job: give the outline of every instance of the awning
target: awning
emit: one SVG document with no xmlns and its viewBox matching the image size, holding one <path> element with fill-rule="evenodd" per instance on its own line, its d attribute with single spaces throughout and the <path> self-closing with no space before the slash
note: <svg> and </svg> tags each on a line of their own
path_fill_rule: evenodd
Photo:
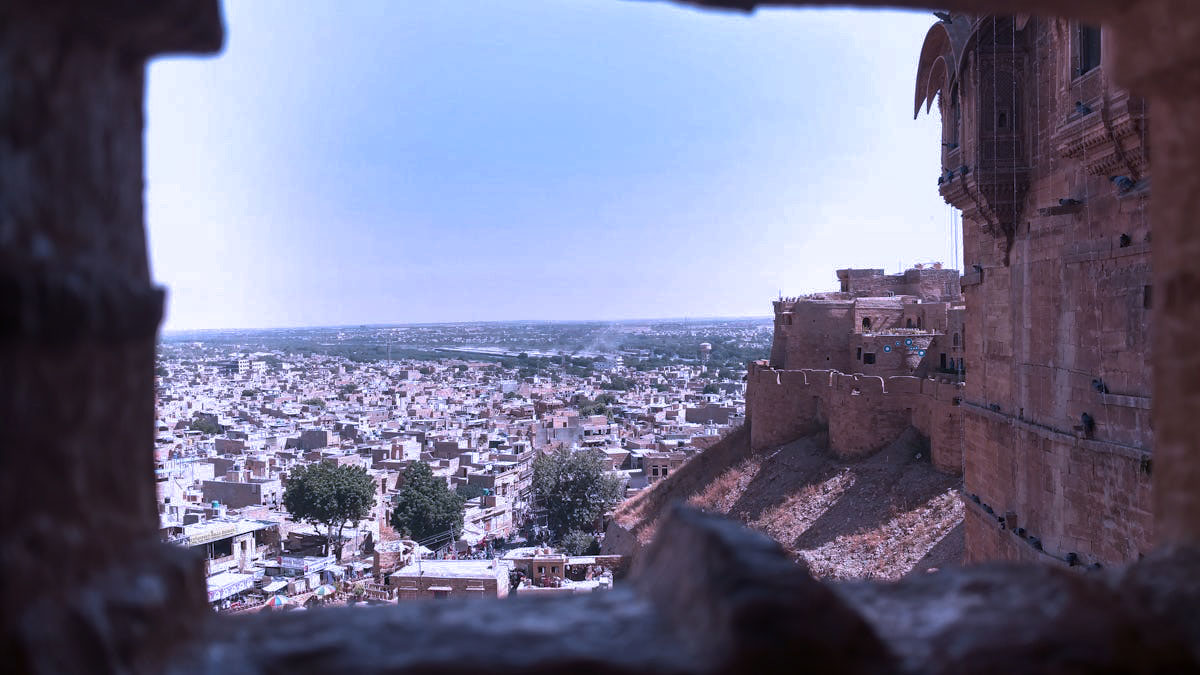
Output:
<svg viewBox="0 0 1200 675">
<path fill-rule="evenodd" d="M 284 580 L 278 580 L 268 584 L 263 587 L 263 591 L 267 593 L 274 593 L 288 586 L 288 582 Z"/>
<path fill-rule="evenodd" d="M 254 575 L 225 572 L 207 578 L 208 602 L 215 602 L 253 588 L 254 582 Z"/>
</svg>

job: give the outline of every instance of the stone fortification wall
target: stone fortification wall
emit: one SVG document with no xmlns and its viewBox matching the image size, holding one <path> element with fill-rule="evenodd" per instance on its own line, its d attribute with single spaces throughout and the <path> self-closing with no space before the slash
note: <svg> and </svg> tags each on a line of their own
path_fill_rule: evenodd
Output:
<svg viewBox="0 0 1200 675">
<path fill-rule="evenodd" d="M 1047 20 L 1016 21 L 1005 17 L 956 18 L 965 50 L 953 58 L 977 66 L 949 74 L 939 82 L 945 137 L 956 141 L 942 146 L 944 174 L 938 189 L 947 202 L 962 210 L 966 313 L 961 335 L 967 374 L 963 410 L 967 448 L 963 489 L 995 512 L 1012 514 L 1045 554 L 1114 564 L 1134 561 L 1150 547 L 1152 454 L 1157 442 L 1150 424 L 1152 335 L 1160 288 L 1153 288 L 1151 245 L 1152 215 L 1147 102 L 1110 82 L 1105 62 L 1079 72 L 1062 66 L 1078 56 L 1080 24 Z M 993 523 L 967 527 L 968 559 L 1028 559 L 1030 546 L 1018 546 Z M 917 90 L 927 88 L 928 65 L 953 49 L 940 41 L 948 26 L 933 26 Z M 994 120 L 992 112 L 1014 105 L 1023 110 L 1006 128 L 957 120 Z M 1018 80 L 999 101 L 989 85 L 1015 72 Z M 991 56 L 997 47 L 1023 65 L 1013 70 Z M 1013 153 L 1006 162 L 998 162 L 994 150 L 1005 142 Z"/>
<path fill-rule="evenodd" d="M 1061 430 L 964 402 L 964 432 L 970 452 L 965 456 L 966 492 L 976 495 L 995 517 L 990 522 L 968 526 L 966 560 L 1022 559 L 1047 556 L 1065 560 L 1073 554 L 1081 564 L 1134 561 L 1150 549 L 1153 525 L 1150 503 L 1152 459 L 1148 450 L 1087 437 L 1082 430 Z M 1004 537 L 998 518 L 1008 514 L 1024 532 L 1015 550 L 1011 537 Z M 1035 537 L 1041 548 L 1034 551 L 1029 539 Z"/>
<path fill-rule="evenodd" d="M 842 291 L 853 295 L 871 297 L 910 295 L 918 297 L 925 301 L 954 301 L 961 298 L 960 275 L 959 270 L 938 268 L 911 268 L 901 274 L 887 275 L 883 269 L 845 269 L 837 271 Z"/>
<path fill-rule="evenodd" d="M 751 448 L 755 450 L 783 444 L 823 428 L 828 428 L 830 448 L 839 456 L 845 458 L 858 457 L 878 451 L 911 425 L 930 440 L 932 461 L 939 470 L 956 473 L 961 470 L 963 440 L 960 408 L 957 404 L 961 385 L 911 377 L 881 377 L 845 374 L 830 370 L 778 370 L 761 361 L 750 365 L 747 389 L 747 416 L 750 426 Z"/>
<path fill-rule="evenodd" d="M 788 368 L 800 364 L 812 366 L 824 366 L 832 369 L 845 371 L 850 369 L 847 353 L 847 345 L 852 333 L 855 309 L 853 301 L 835 301 L 798 299 L 789 301 L 776 301 L 775 306 L 775 325 L 771 359 L 771 365 L 778 368 Z"/>
</svg>

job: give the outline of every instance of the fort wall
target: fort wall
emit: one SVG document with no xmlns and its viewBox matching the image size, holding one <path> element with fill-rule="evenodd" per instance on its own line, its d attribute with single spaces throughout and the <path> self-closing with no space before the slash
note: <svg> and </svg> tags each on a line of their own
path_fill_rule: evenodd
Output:
<svg viewBox="0 0 1200 675">
<path fill-rule="evenodd" d="M 894 440 L 910 425 L 930 440 L 932 463 L 941 471 L 958 473 L 962 466 L 962 447 L 961 410 L 957 403 L 961 389 L 960 384 L 902 376 L 884 378 L 859 374 L 849 375 L 833 370 L 783 370 L 771 368 L 768 362 L 750 363 L 747 388 L 747 417 L 749 422 L 751 449 L 758 450 L 784 444 L 823 428 L 828 429 L 830 447 L 837 456 L 848 459 L 859 457 L 875 452 Z"/>
<path fill-rule="evenodd" d="M 1075 557 L 1108 565 L 1135 561 L 1151 545 L 1151 457 L 1155 443 L 1150 423 L 1152 313 L 1155 305 L 1150 255 L 1151 183 L 1146 102 L 1111 83 L 1103 62 L 1079 69 L 1081 24 L 1001 17 L 962 18 L 955 26 L 933 26 L 917 80 L 918 98 L 936 97 L 943 119 L 942 174 L 936 185 L 947 202 L 961 210 L 965 276 L 960 280 L 967 307 L 962 333 L 963 357 L 969 369 L 962 405 L 966 443 L 963 489 L 993 511 L 1012 514 L 1051 558 Z M 967 528 L 966 549 L 969 560 L 1028 559 L 1029 545 L 1012 548 L 1012 538 L 993 523 L 987 528 L 976 522 Z M 955 62 L 975 65 L 928 78 L 934 60 L 953 53 Z M 998 79 L 1008 87 L 1002 95 L 992 90 Z"/>
</svg>

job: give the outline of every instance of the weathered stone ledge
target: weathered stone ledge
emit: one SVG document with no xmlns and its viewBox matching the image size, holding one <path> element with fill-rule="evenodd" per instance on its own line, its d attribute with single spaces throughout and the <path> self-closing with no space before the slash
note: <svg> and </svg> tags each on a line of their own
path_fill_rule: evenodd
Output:
<svg viewBox="0 0 1200 675">
<path fill-rule="evenodd" d="M 0 296 L 0 341 L 28 341 L 47 346 L 89 340 L 115 342 L 155 336 L 162 317 L 165 295 L 164 289 L 111 272 L 70 265 L 43 262 L 13 261 L 14 257 L 0 254 Z"/>
<path fill-rule="evenodd" d="M 826 585 L 811 579 L 804 567 L 791 562 L 775 542 L 736 523 L 676 505 L 625 585 L 611 592 L 564 598 L 424 601 L 377 608 L 346 608 L 210 619 L 206 633 L 176 654 L 167 672 L 227 674 L 357 672 L 384 673 L 742 673 L 749 672 L 930 673 L 1190 672 L 1200 666 L 1200 616 L 1190 609 L 1200 604 L 1200 583 L 1193 578 L 1200 552 L 1179 551 L 1162 554 L 1125 570 L 1079 574 L 1042 565 L 984 565 L 913 576 L 896 583 L 855 582 Z"/>
</svg>

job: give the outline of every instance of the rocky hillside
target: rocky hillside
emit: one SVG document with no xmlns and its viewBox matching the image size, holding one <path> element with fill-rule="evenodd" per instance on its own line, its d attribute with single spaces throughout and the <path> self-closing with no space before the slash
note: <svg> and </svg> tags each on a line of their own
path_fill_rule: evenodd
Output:
<svg viewBox="0 0 1200 675">
<path fill-rule="evenodd" d="M 940 473 L 931 467 L 926 441 L 911 429 L 876 454 L 854 461 L 839 460 L 827 449 L 824 434 L 815 434 L 777 448 L 755 453 L 749 451 L 748 430 L 743 426 L 660 483 L 626 501 L 618 509 L 606 537 L 605 548 L 617 553 L 634 553 L 653 536 L 659 517 L 673 501 L 684 501 L 708 511 L 729 515 L 775 538 L 798 561 L 805 561 L 815 576 L 839 579 L 865 578 L 896 579 L 914 571 L 956 564 L 961 560 L 963 507 L 956 494 L 961 479 Z"/>
</svg>

